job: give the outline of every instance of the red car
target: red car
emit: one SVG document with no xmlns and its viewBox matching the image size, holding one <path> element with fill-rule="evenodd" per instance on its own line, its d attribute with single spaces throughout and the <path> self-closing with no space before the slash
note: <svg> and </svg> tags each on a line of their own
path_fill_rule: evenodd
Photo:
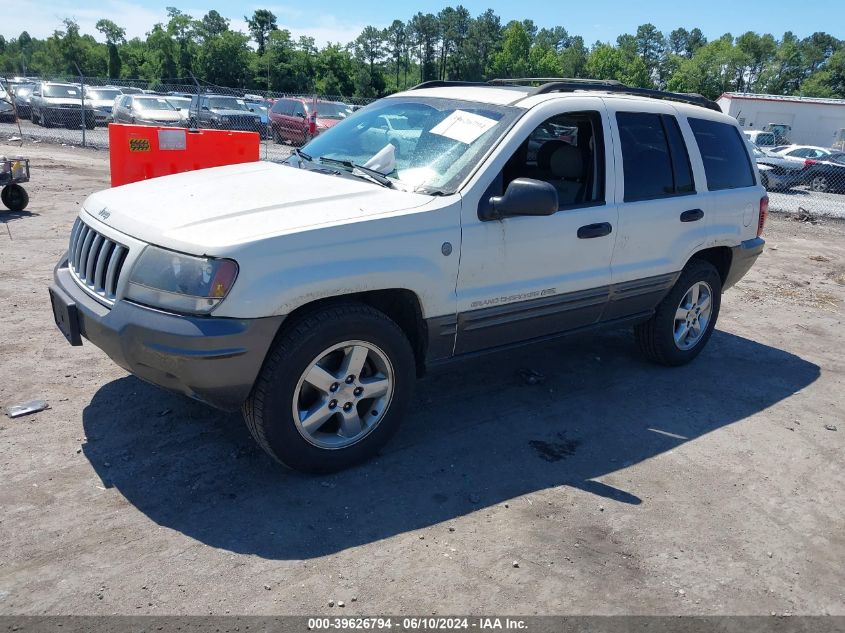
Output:
<svg viewBox="0 0 845 633">
<path fill-rule="evenodd" d="M 269 119 L 272 136 L 277 143 L 283 143 L 287 141 L 299 144 L 305 144 L 323 131 L 331 127 L 352 114 L 351 109 L 343 103 L 295 97 L 284 97 L 277 100 L 269 110 Z"/>
</svg>

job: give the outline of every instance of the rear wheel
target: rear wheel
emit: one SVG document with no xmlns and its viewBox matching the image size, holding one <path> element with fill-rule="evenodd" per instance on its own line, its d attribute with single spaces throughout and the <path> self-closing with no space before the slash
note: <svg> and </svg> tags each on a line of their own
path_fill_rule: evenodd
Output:
<svg viewBox="0 0 845 633">
<path fill-rule="evenodd" d="M 0 192 L 0 202 L 10 210 L 16 212 L 24 210 L 27 207 L 29 200 L 28 194 L 24 188 L 16 183 L 5 185 Z"/>
<path fill-rule="evenodd" d="M 284 140 L 278 127 L 272 127 L 272 135 L 275 142 L 275 143 L 279 144 L 283 144 Z"/>
<path fill-rule="evenodd" d="M 711 336 L 719 314 L 721 295 L 721 277 L 713 265 L 704 260 L 694 259 L 688 263 L 670 292 L 658 306 L 651 319 L 635 327 L 635 336 L 641 352 L 649 359 L 663 365 L 676 366 L 688 363 L 700 353 Z"/>
<path fill-rule="evenodd" d="M 242 408 L 246 424 L 258 444 L 272 457 L 291 468 L 306 472 L 330 472 L 345 468 L 375 455 L 397 429 L 411 396 L 415 374 L 415 365 L 410 343 L 398 325 L 381 312 L 362 304 L 344 304 L 324 308 L 300 317 L 281 334 L 268 355 L 251 394 Z"/>
</svg>

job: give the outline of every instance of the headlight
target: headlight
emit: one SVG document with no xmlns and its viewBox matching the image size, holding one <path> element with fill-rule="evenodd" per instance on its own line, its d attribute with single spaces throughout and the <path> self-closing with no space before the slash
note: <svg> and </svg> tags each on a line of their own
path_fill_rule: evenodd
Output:
<svg viewBox="0 0 845 633">
<path fill-rule="evenodd" d="M 127 298 L 149 306 L 181 312 L 203 314 L 211 312 L 226 296 L 234 283 L 238 273 L 238 265 L 234 260 L 190 256 L 148 245 L 132 268 L 126 293 Z"/>
</svg>

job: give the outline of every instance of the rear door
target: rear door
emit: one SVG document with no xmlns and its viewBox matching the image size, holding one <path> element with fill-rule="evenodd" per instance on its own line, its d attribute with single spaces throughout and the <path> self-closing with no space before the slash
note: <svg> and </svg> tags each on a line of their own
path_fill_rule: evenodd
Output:
<svg viewBox="0 0 845 633">
<path fill-rule="evenodd" d="M 616 164 L 623 167 L 617 171 L 616 187 L 620 194 L 618 232 L 611 265 L 613 292 L 602 320 L 609 320 L 653 309 L 672 285 L 691 254 L 704 244 L 707 234 L 705 212 L 697 193 L 686 140 L 679 125 L 675 108 L 668 104 L 654 100 L 619 100 L 608 100 L 615 143 L 614 148 Z"/>
<path fill-rule="evenodd" d="M 758 182 L 752 159 L 737 127 L 730 122 L 712 119 L 706 112 L 700 117 L 689 116 L 686 120 L 694 140 L 692 144 L 699 156 L 704 173 L 701 185 L 707 214 L 708 234 L 708 246 L 737 246 L 742 241 L 756 237 L 761 197 L 766 195 L 764 188 Z"/>
</svg>

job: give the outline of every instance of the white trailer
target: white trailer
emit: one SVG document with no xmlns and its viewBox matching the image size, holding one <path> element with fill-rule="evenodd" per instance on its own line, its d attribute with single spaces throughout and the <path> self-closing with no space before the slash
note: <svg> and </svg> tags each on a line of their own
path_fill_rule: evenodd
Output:
<svg viewBox="0 0 845 633">
<path fill-rule="evenodd" d="M 790 140 L 794 143 L 827 147 L 833 146 L 840 133 L 845 127 L 845 99 L 819 98 L 741 93 L 725 93 L 717 101 L 723 112 L 736 118 L 743 130 L 762 130 L 766 126 L 772 124 L 787 125 L 791 127 Z"/>
</svg>

